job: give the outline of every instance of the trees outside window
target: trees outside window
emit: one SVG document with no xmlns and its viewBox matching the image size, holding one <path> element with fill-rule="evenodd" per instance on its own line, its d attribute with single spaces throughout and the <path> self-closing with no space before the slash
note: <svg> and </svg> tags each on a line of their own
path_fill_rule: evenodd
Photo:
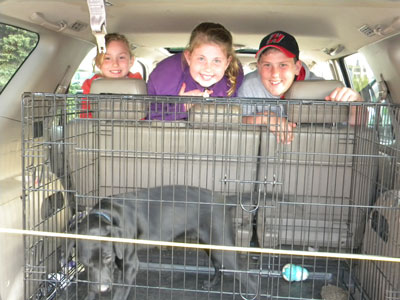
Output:
<svg viewBox="0 0 400 300">
<path fill-rule="evenodd" d="M 38 34 L 24 29 L 0 23 L 0 94 L 19 68 L 37 45 L 39 38 Z"/>
</svg>

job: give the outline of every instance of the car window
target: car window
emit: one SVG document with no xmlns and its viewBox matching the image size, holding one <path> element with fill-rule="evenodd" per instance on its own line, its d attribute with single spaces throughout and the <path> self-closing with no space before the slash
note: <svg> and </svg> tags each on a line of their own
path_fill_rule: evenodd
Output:
<svg viewBox="0 0 400 300">
<path fill-rule="evenodd" d="M 314 60 L 308 67 L 310 68 L 310 71 L 314 73 L 314 74 L 327 80 L 332 80 L 334 79 L 330 65 L 330 63 L 329 61 L 316 63 Z"/>
<path fill-rule="evenodd" d="M 94 58 L 96 54 L 96 47 L 93 47 L 82 61 L 80 65 L 76 71 L 71 81 L 69 89 L 69 93 L 72 94 L 82 93 L 82 91 L 81 87 L 83 83 L 86 79 L 90 78 L 94 75 L 97 70 L 94 67 Z"/>
<path fill-rule="evenodd" d="M 74 75 L 71 81 L 68 93 L 73 94 L 82 93 L 82 85 L 85 80 L 92 77 L 94 74 L 99 72 L 98 68 L 94 66 L 94 59 L 96 55 L 96 47 L 93 47 L 88 53 L 79 66 Z M 145 76 L 145 69 L 143 65 L 137 57 L 135 57 L 135 62 L 130 70 L 133 74 L 137 72 L 141 74 L 143 79 Z"/>
<path fill-rule="evenodd" d="M 348 56 L 344 58 L 344 62 L 346 69 L 352 87 L 362 95 L 364 101 L 369 102 L 378 102 L 378 86 L 377 81 L 369 65 L 364 56 L 360 53 L 355 53 L 355 54 Z"/>
<path fill-rule="evenodd" d="M 353 88 L 360 93 L 364 101 L 377 103 L 378 102 L 386 102 L 388 99 L 379 99 L 379 88 L 378 83 L 368 63 L 363 54 L 359 53 L 355 53 L 355 54 L 345 57 L 343 61 L 350 81 Z M 378 136 L 379 135 L 380 144 L 385 145 L 393 144 L 395 140 L 390 112 L 386 106 L 377 106 L 376 108 L 368 107 L 368 125 L 372 128 L 379 128 Z M 375 124 L 378 119 L 380 124 Z"/>
<path fill-rule="evenodd" d="M 39 38 L 38 34 L 27 30 L 2 23 L 0 23 L 0 94 L 19 68 L 37 45 Z"/>
</svg>

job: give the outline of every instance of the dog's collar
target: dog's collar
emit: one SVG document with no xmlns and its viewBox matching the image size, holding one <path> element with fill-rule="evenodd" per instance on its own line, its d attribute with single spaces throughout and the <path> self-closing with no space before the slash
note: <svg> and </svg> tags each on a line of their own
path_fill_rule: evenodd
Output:
<svg viewBox="0 0 400 300">
<path fill-rule="evenodd" d="M 92 215 L 97 215 L 102 217 L 106 219 L 108 222 L 112 224 L 112 220 L 110 216 L 105 213 L 101 211 L 97 211 L 89 213 Z"/>
</svg>

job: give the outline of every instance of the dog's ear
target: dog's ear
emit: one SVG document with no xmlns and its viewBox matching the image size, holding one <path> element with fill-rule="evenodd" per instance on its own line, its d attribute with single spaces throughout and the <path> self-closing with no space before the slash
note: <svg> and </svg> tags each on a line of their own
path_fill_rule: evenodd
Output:
<svg viewBox="0 0 400 300">
<path fill-rule="evenodd" d="M 124 243 L 113 243 L 114 245 L 114 250 L 116 255 L 118 259 L 122 260 L 123 259 L 124 247 L 125 247 Z M 110 230 L 112 238 L 113 237 L 119 237 L 117 238 L 123 237 L 123 235 L 122 231 L 119 227 L 110 225 Z"/>
</svg>

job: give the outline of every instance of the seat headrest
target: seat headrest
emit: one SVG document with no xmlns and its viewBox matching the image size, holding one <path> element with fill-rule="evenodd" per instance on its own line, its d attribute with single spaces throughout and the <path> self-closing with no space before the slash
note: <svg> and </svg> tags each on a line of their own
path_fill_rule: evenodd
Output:
<svg viewBox="0 0 400 300">
<path fill-rule="evenodd" d="M 143 79 L 125 78 L 98 78 L 92 82 L 91 89 L 91 94 L 99 94 L 103 93 L 110 94 L 147 94 L 147 88 L 146 83 Z"/>
<path fill-rule="evenodd" d="M 296 99 L 317 100 L 322 100 L 332 92 L 335 88 L 344 86 L 342 82 L 337 80 L 304 80 L 302 81 L 295 81 L 289 89 L 285 94 L 285 99 Z"/>
<path fill-rule="evenodd" d="M 349 117 L 349 107 L 341 104 L 339 102 L 325 101 L 325 97 L 329 95 L 335 88 L 344 86 L 342 82 L 337 80 L 306 80 L 302 81 L 295 81 L 290 88 L 285 94 L 285 99 L 292 100 L 290 99 L 305 100 L 321 100 L 320 103 L 313 103 L 289 104 L 287 111 L 289 121 L 297 123 L 336 123 L 347 122 Z"/>
<path fill-rule="evenodd" d="M 131 101 L 128 99 L 114 97 L 107 99 L 103 99 L 97 103 L 92 100 L 92 107 L 96 113 L 95 116 L 106 120 L 122 119 L 139 120 L 145 117 L 148 111 L 146 103 L 139 101 Z M 147 87 L 145 81 L 141 79 L 127 78 L 117 78 L 113 79 L 109 78 L 98 78 L 92 82 L 91 89 L 91 94 L 130 94 L 143 95 L 147 94 Z"/>
</svg>

